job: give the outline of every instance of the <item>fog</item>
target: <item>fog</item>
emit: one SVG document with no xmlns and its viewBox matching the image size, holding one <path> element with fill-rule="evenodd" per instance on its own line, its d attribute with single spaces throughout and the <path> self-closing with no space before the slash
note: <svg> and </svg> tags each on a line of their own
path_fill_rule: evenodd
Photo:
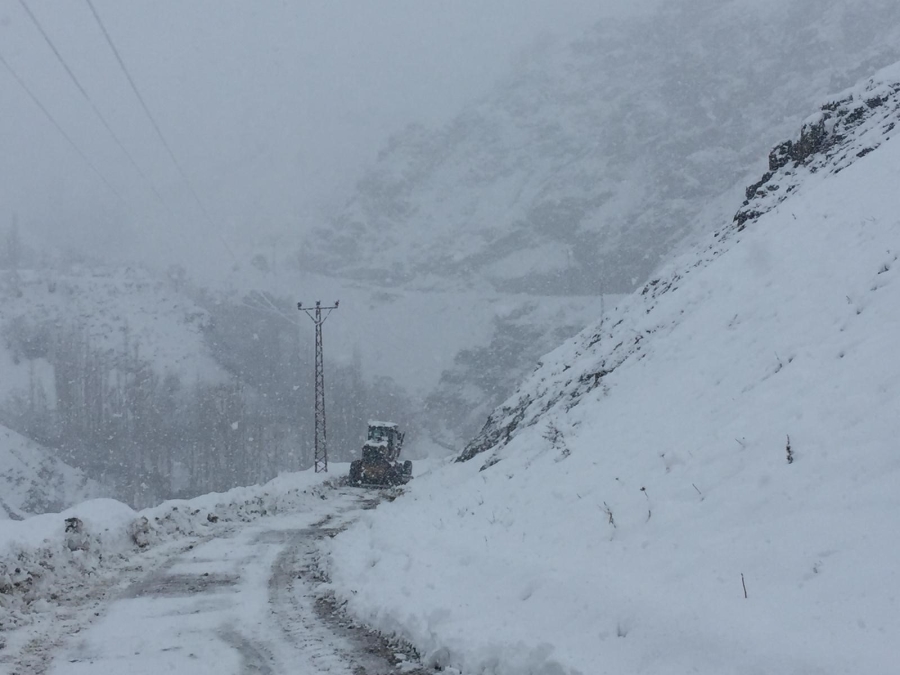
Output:
<svg viewBox="0 0 900 675">
<path fill-rule="evenodd" d="M 0 0 L 0 428 L 41 446 L 32 459 L 37 483 L 47 456 L 63 461 L 135 505 L 258 481 L 312 464 L 313 327 L 295 303 L 341 300 L 326 329 L 325 368 L 330 452 L 337 462 L 357 458 L 368 418 L 390 419 L 407 431 L 410 458 L 459 452 L 543 357 L 651 279 L 674 253 L 698 246 L 729 224 L 774 145 L 791 136 L 825 99 L 900 59 L 900 5 L 893 0 L 675 0 L 654 11 L 654 0 L 523 0 L 264 2 L 208 0 L 147 2 Z"/>
<path fill-rule="evenodd" d="M 4 68 L 0 68 L 0 218 L 17 213 L 25 239 L 37 247 L 75 246 L 97 253 L 151 260 L 184 259 L 184 251 L 202 252 L 206 264 L 230 263 L 228 250 L 271 235 L 297 232 L 321 221 L 346 193 L 388 135 L 410 122 L 440 124 L 485 91 L 534 41 L 568 35 L 629 3 L 588 0 L 465 0 L 449 3 L 414 0 L 343 0 L 339 2 L 252 2 L 212 0 L 121 3 L 98 0 L 93 3 L 190 184 L 183 180 L 131 89 L 86 2 L 56 3 L 31 0 L 30 9 L 139 169 L 135 167 L 102 124 L 17 0 L 3 0 L 0 10 L 0 53 L 101 175 L 94 173 Z"/>
</svg>

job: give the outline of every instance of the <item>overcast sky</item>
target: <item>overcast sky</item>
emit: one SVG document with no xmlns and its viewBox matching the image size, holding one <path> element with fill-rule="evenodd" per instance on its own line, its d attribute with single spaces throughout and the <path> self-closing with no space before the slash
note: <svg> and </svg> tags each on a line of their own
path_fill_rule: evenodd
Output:
<svg viewBox="0 0 900 675">
<path fill-rule="evenodd" d="M 17 0 L 0 0 L 0 52 L 122 199 L 118 199 L 37 108 L 4 67 L 0 71 L 0 225 L 15 213 L 30 239 L 64 243 L 87 241 L 94 250 L 123 252 L 203 246 L 211 257 L 224 255 L 211 222 L 236 246 L 262 233 L 312 224 L 329 204 L 341 199 L 390 133 L 413 121 L 439 125 L 484 91 L 510 67 L 512 60 L 542 35 L 571 36 L 623 2 L 616 0 L 199 0 L 92 1 L 191 184 L 186 186 L 133 94 L 85 0 L 25 0 L 33 13 L 147 179 L 142 178 L 93 112 Z M 192 198 L 193 187 L 203 208 Z"/>
</svg>

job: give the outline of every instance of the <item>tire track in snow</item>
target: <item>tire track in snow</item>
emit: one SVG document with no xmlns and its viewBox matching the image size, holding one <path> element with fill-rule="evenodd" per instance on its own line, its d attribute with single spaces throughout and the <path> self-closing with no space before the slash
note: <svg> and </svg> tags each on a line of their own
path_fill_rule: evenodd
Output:
<svg viewBox="0 0 900 675">
<path fill-rule="evenodd" d="M 274 561 L 268 587 L 269 601 L 275 621 L 280 628 L 287 642 L 308 658 L 318 672 L 337 675 L 429 675 L 434 672 L 421 666 L 412 658 L 405 660 L 396 658 L 398 653 L 415 654 L 411 647 L 394 643 L 378 633 L 359 624 L 337 607 L 331 594 L 316 594 L 316 586 L 328 581 L 318 565 L 318 542 L 337 535 L 353 521 L 334 523 L 335 517 L 329 516 L 307 529 L 286 533 L 287 543 Z M 371 509 L 377 505 L 379 498 L 368 496 L 360 500 L 360 509 Z"/>
<path fill-rule="evenodd" d="M 315 540 L 329 531 L 318 528 L 311 528 L 294 533 L 291 540 L 279 554 L 273 565 L 268 587 L 269 602 L 276 622 L 283 634 L 286 641 L 305 656 L 315 668 L 317 672 L 338 675 L 356 675 L 345 656 L 347 646 L 336 644 L 334 635 L 317 619 L 313 600 L 300 581 L 299 570 L 307 565 L 304 559 L 313 553 Z"/>
<path fill-rule="evenodd" d="M 262 649 L 259 644 L 249 639 L 233 628 L 221 630 L 220 638 L 237 651 L 241 658 L 241 668 L 240 675 L 276 675 L 271 665 L 275 657 Z"/>
</svg>

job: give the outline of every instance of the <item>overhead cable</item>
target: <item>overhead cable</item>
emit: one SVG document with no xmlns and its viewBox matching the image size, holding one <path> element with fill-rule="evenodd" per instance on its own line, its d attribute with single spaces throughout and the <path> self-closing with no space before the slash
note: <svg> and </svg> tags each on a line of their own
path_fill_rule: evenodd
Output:
<svg viewBox="0 0 900 675">
<path fill-rule="evenodd" d="M 90 160 L 87 156 L 66 132 L 25 82 L 0 53 L 0 63 L 10 74 L 32 101 L 38 107 L 51 123 L 86 164 L 120 202 L 127 207 L 127 205 L 120 194 Z"/>
<path fill-rule="evenodd" d="M 141 169 L 112 128 L 91 97 L 82 85 L 34 14 L 24 0 L 18 1 L 44 39 L 70 78 L 102 124 L 134 168 L 169 214 L 173 215 L 168 207 L 157 189 Z"/>
<path fill-rule="evenodd" d="M 237 258 L 225 239 L 216 227 L 210 215 L 177 159 L 157 122 L 124 62 L 112 38 L 95 7 L 92 0 L 85 0 L 103 34 L 119 65 L 161 142 L 196 203 L 202 212 L 209 224 L 233 259 L 237 262 Z"/>
</svg>

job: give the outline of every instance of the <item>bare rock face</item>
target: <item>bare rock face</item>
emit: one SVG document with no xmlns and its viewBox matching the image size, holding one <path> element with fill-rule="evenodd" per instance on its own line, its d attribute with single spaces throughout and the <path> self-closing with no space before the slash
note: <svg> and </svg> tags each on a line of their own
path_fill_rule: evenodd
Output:
<svg viewBox="0 0 900 675">
<path fill-rule="evenodd" d="M 734 218 L 734 226 L 738 231 L 780 203 L 799 187 L 807 175 L 821 172 L 838 173 L 874 150 L 891 137 L 900 119 L 900 66 L 891 66 L 861 84 L 836 96 L 803 124 L 798 138 L 779 143 L 769 154 L 769 169 L 760 180 L 746 189 L 746 200 Z"/>
</svg>

